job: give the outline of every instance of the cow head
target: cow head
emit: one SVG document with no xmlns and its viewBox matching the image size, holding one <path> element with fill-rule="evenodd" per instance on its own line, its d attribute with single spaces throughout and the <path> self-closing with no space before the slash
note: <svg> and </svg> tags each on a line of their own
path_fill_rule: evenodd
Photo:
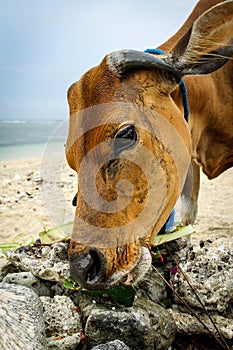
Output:
<svg viewBox="0 0 233 350">
<path fill-rule="evenodd" d="M 72 238 L 69 249 L 70 268 L 72 278 L 87 288 L 105 288 L 120 284 L 134 284 L 148 269 L 151 263 L 149 250 L 154 236 L 166 221 L 181 191 L 189 164 L 191 149 L 189 129 L 183 117 L 183 108 L 176 105 L 170 95 L 181 81 L 181 77 L 188 74 L 204 74 L 212 72 L 222 66 L 232 54 L 231 29 L 228 34 L 222 27 L 224 21 L 232 21 L 233 11 L 233 1 L 226 1 L 204 13 L 176 46 L 171 54 L 160 57 L 132 50 L 123 50 L 114 52 L 106 56 L 100 64 L 89 71 L 69 89 L 68 96 L 70 111 L 70 122 L 66 153 L 68 163 L 78 174 L 78 182 L 77 205 Z"/>
</svg>

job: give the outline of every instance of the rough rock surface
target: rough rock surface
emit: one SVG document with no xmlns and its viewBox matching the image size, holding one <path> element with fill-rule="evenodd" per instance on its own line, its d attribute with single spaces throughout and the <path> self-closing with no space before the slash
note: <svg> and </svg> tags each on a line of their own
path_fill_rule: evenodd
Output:
<svg viewBox="0 0 233 350">
<path fill-rule="evenodd" d="M 68 254 L 67 252 L 68 244 L 64 242 L 53 243 L 51 246 L 44 246 L 36 247 L 32 249 L 18 249 L 14 251 L 9 251 L 7 255 L 9 262 L 16 267 L 17 267 L 24 271 L 31 271 L 33 274 L 35 276 L 45 280 L 58 282 L 63 284 L 69 275 Z"/>
<path fill-rule="evenodd" d="M 60 296 L 56 295 L 54 298 L 44 297 L 46 296 L 40 298 L 43 306 L 44 311 L 43 316 L 45 323 L 46 337 L 47 335 L 49 349 L 74 349 L 80 341 L 80 336 L 79 332 L 82 328 L 79 315 L 76 307 L 68 296 Z M 58 339 L 59 337 L 62 337 L 58 340 Z"/>
<path fill-rule="evenodd" d="M 203 242 L 199 250 L 197 250 L 193 256 L 180 264 L 181 267 L 189 279 L 193 288 L 198 290 L 198 294 L 203 303 L 208 310 L 214 310 L 220 312 L 224 312 L 228 308 L 230 300 L 233 298 L 233 242 L 226 240 L 219 240 L 212 242 Z M 174 274 L 171 280 L 172 284 L 191 306 L 195 307 L 199 307 L 200 303 L 181 273 L 177 272 L 177 274 Z"/>
<path fill-rule="evenodd" d="M 132 307 L 115 306 L 103 299 L 97 302 L 93 301 L 93 297 L 82 293 L 68 290 L 63 287 L 64 282 L 69 275 L 69 268 L 67 258 L 67 242 L 58 242 L 48 246 L 42 246 L 24 247 L 7 253 L 7 258 L 3 258 L 0 268 L 0 274 L 4 280 L 10 282 L 9 286 L 15 286 L 11 283 L 16 283 L 19 289 L 23 283 L 25 289 L 33 288 L 40 295 L 46 295 L 43 290 L 44 286 L 50 288 L 49 297 L 45 296 L 40 297 L 43 307 L 43 320 L 45 324 L 45 332 L 47 344 L 44 349 L 74 350 L 80 342 L 88 340 L 91 346 L 102 344 L 117 338 L 132 348 L 154 349 L 164 349 L 172 343 L 176 330 L 175 322 L 166 310 L 155 303 L 167 296 L 163 285 L 159 284 L 159 288 L 153 287 L 153 281 L 158 284 L 158 278 L 154 271 L 150 271 L 145 281 L 145 291 L 137 294 L 145 296 L 137 299 Z M 20 335 L 22 330 L 17 323 L 17 330 Z M 133 338 L 131 332 L 136 333 Z M 35 289 L 35 281 L 38 288 Z M 112 344 L 108 345 L 111 350 Z"/>
<path fill-rule="evenodd" d="M 110 342 L 109 342 L 105 344 L 101 344 L 96 346 L 91 349 L 93 350 L 130 350 L 130 348 L 121 341 L 119 340 L 115 340 Z"/>
<path fill-rule="evenodd" d="M 162 303 L 168 297 L 167 292 L 167 288 L 166 284 L 156 272 L 151 268 L 148 272 L 144 277 L 142 281 L 141 280 L 138 284 L 137 296 L 146 298 L 156 303 L 160 302 Z"/>
<path fill-rule="evenodd" d="M 183 304 L 174 294 L 174 300 L 177 305 L 173 305 L 173 311 L 171 312 L 175 319 L 179 331 L 185 334 L 199 334 L 206 333 L 206 329 L 194 318 L 190 314 L 184 303 L 186 303 L 196 311 L 212 331 L 213 326 L 203 310 L 203 306 L 208 310 L 221 334 L 226 338 L 231 339 L 233 335 L 233 313 L 231 305 L 233 298 L 233 242 L 225 238 L 213 240 L 208 240 L 200 243 L 200 246 L 188 254 L 186 259 L 181 260 L 180 266 L 187 277 L 192 287 L 192 289 L 185 279 L 184 275 L 179 271 L 171 276 L 170 283 L 183 300 Z M 202 306 L 193 290 L 197 292 L 202 303 Z"/>
<path fill-rule="evenodd" d="M 174 308 L 170 309 L 171 314 L 176 321 L 177 331 L 184 334 L 189 335 L 201 334 L 210 335 L 209 331 L 217 336 L 218 334 L 215 328 L 207 315 L 202 313 L 198 313 L 198 316 L 208 329 L 208 330 L 193 316 L 187 313 L 173 310 L 176 308 L 172 307 Z M 218 315 L 211 315 L 211 317 L 217 327 L 219 331 L 223 336 L 225 338 L 229 339 L 233 339 L 233 320 L 228 318 L 223 317 Z"/>
<path fill-rule="evenodd" d="M 81 328 L 80 317 L 77 311 L 76 307 L 69 297 L 65 296 L 54 296 L 54 298 L 45 297 L 41 297 L 40 299 L 42 303 L 44 310 L 44 318 L 46 326 L 46 334 L 49 336 L 55 335 L 57 336 L 65 332 L 69 333 L 73 331 Z"/>
<path fill-rule="evenodd" d="M 17 267 L 16 267 L 10 263 L 6 255 L 4 254 L 0 254 L 0 283 L 6 275 L 10 273 L 18 272 L 18 271 Z"/>
<path fill-rule="evenodd" d="M 207 335 L 208 331 L 190 314 L 185 302 L 196 312 L 211 331 L 216 334 L 215 330 L 183 276 L 176 268 L 167 250 L 171 250 L 180 263 L 181 267 L 198 293 L 203 303 L 208 310 L 220 332 L 227 339 L 231 339 L 233 335 L 233 318 L 231 304 L 233 299 L 232 286 L 233 258 L 232 260 L 233 243 L 226 239 L 202 242 L 199 248 L 193 249 L 188 239 L 182 239 L 159 248 L 165 259 L 165 263 L 157 262 L 157 269 L 169 277 L 175 291 L 183 298 L 182 302 L 166 288 L 165 282 L 160 280 L 159 274 L 152 268 L 137 287 L 137 296 L 132 307 L 125 307 L 100 298 L 94 298 L 91 294 L 82 293 L 63 288 L 64 282 L 69 275 L 69 268 L 67 258 L 67 250 L 68 244 L 64 242 L 58 242 L 48 246 L 24 247 L 2 256 L 0 262 L 0 278 L 7 283 L 0 283 L 0 331 L 3 335 L 0 339 L 0 349 L 7 350 L 23 348 L 27 349 L 72 350 L 78 346 L 81 350 L 88 341 L 90 346 L 99 349 L 157 349 L 169 349 L 173 341 L 177 329 L 179 333 L 187 336 L 197 334 Z M 158 304 L 169 298 L 173 301 L 168 311 Z M 43 290 L 44 286 L 50 290 L 48 296 L 41 296 L 46 294 Z M 35 315 L 39 329 L 35 328 Z M 28 345 L 32 339 L 33 348 Z M 38 288 L 34 288 L 35 281 Z"/>
<path fill-rule="evenodd" d="M 80 340 L 78 337 L 78 334 L 72 334 L 70 335 L 63 336 L 57 337 L 53 336 L 48 339 L 48 350 L 73 350 L 77 349 L 77 346 L 79 346 Z"/>
<path fill-rule="evenodd" d="M 148 300 L 139 297 L 134 303 L 133 307 L 125 309 L 120 308 L 107 310 L 106 307 L 101 307 L 100 305 L 93 307 L 87 319 L 85 330 L 85 334 L 90 337 L 90 345 L 94 346 L 116 338 L 124 342 L 131 349 L 142 349 L 149 350 L 153 349 L 160 350 L 168 348 L 175 336 L 176 328 L 174 320 L 164 308 Z"/>
<path fill-rule="evenodd" d="M 15 350 L 19 349 L 36 350 L 43 350 L 47 349 L 47 340 L 45 334 L 45 326 L 43 316 L 43 309 L 39 297 L 30 289 L 24 286 L 14 284 L 0 283 L 0 350 Z"/>
<path fill-rule="evenodd" d="M 20 272 L 18 273 L 11 273 L 7 275 L 3 278 L 3 282 L 8 283 L 13 283 L 23 285 L 26 287 L 31 288 L 36 294 L 40 296 L 44 295 L 45 296 L 50 296 L 51 294 L 51 288 L 44 282 L 40 279 L 36 277 L 30 272 Z"/>
</svg>

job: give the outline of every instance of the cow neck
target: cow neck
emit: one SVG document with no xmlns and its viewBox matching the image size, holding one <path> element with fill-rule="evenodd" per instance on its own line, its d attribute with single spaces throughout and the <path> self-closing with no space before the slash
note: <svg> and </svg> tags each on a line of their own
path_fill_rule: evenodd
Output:
<svg viewBox="0 0 233 350">
<path fill-rule="evenodd" d="M 182 100 L 184 109 L 184 118 L 188 123 L 189 114 L 190 110 L 189 109 L 188 98 L 186 85 L 184 81 L 185 80 L 181 80 L 180 84 L 179 84 L 182 96 Z M 165 52 L 162 50 L 158 48 L 154 49 L 147 49 L 143 52 L 147 53 L 161 55 L 165 55 Z"/>
</svg>

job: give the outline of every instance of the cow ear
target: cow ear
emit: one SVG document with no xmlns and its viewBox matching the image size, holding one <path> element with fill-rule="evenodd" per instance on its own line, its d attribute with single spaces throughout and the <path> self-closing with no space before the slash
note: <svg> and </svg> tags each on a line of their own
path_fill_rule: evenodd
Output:
<svg viewBox="0 0 233 350">
<path fill-rule="evenodd" d="M 185 35 L 176 45 L 169 56 L 166 61 L 180 71 L 182 75 L 190 75 L 207 74 L 216 70 L 225 64 L 233 55 L 233 0 L 229 0 L 218 4 L 202 14 L 194 23 L 192 28 Z"/>
</svg>

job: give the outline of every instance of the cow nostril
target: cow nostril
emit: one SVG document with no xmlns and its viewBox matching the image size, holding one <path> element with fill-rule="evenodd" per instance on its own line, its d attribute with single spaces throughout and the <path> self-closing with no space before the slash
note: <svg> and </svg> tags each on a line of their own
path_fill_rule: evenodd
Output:
<svg viewBox="0 0 233 350">
<path fill-rule="evenodd" d="M 91 257 L 90 262 L 86 271 L 85 281 L 88 283 L 94 282 L 98 277 L 98 273 L 99 273 L 101 267 L 101 263 L 100 258 L 97 253 L 98 252 L 92 251 L 88 254 Z"/>
<path fill-rule="evenodd" d="M 77 206 L 77 193 L 76 193 L 72 201 L 72 205 L 75 206 Z"/>
<path fill-rule="evenodd" d="M 72 278 L 76 281 L 85 284 L 89 285 L 92 284 L 92 285 L 99 281 L 102 278 L 100 277 L 101 265 L 102 265 L 100 256 L 99 256 L 98 252 L 94 251 L 95 250 L 90 250 L 87 254 L 82 256 L 78 256 L 75 254 L 70 256 L 70 270 Z"/>
</svg>

